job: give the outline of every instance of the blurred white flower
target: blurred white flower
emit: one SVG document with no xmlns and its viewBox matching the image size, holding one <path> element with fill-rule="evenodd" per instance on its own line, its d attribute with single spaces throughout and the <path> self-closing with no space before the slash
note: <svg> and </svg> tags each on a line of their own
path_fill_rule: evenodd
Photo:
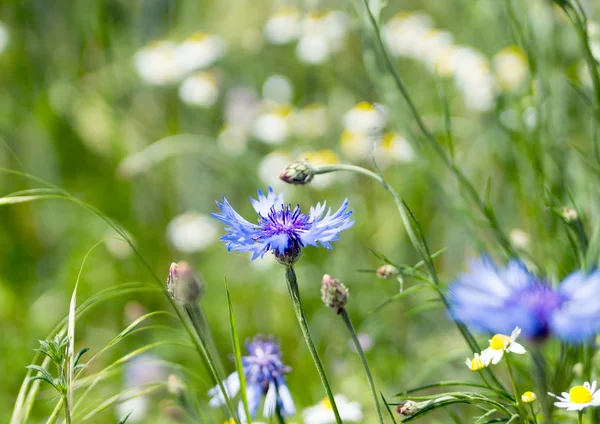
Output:
<svg viewBox="0 0 600 424">
<path fill-rule="evenodd" d="M 289 153 L 282 151 L 273 151 L 265 156 L 262 160 L 259 166 L 258 171 L 259 178 L 266 184 L 275 187 L 283 187 L 288 185 L 279 179 L 279 173 L 295 160 Z M 256 262 L 263 262 L 261 261 L 253 261 Z"/>
<path fill-rule="evenodd" d="M 530 237 L 528 233 L 518 228 L 514 228 L 516 229 L 511 230 L 509 236 L 511 243 L 516 247 L 523 249 L 529 246 L 530 241 Z"/>
<path fill-rule="evenodd" d="M 360 102 L 349 111 L 345 115 L 343 119 L 344 127 L 347 130 L 355 132 L 360 132 L 370 134 L 380 132 L 385 127 L 387 120 L 387 110 L 382 105 L 376 105 L 366 102 Z"/>
<path fill-rule="evenodd" d="M 151 404 L 149 397 L 142 394 L 142 396 L 137 396 L 127 400 L 123 400 L 122 402 L 117 404 L 115 411 L 115 417 L 119 420 L 130 414 L 127 420 L 127 423 L 134 423 L 143 422 L 147 417 Z M 130 390 L 121 396 L 124 397 L 136 396 L 136 390 Z"/>
<path fill-rule="evenodd" d="M 302 413 L 305 424 L 324 424 L 335 423 L 336 421 L 330 401 L 326 398 L 318 404 L 307 408 Z M 351 402 L 343 395 L 335 395 L 334 397 L 340 416 L 344 421 L 353 422 L 359 422 L 363 420 L 362 406 L 357 402 Z"/>
<path fill-rule="evenodd" d="M 454 48 L 454 37 L 447 31 L 430 30 L 424 34 L 422 39 L 414 45 L 415 54 L 416 58 L 423 62 L 428 69 L 434 70 L 438 61 Z"/>
<path fill-rule="evenodd" d="M 416 12 L 408 14 L 399 14 L 386 23 L 382 29 L 382 36 L 391 54 L 396 57 L 418 57 L 419 48 L 426 35 L 432 28 L 432 23 L 431 19 L 427 14 L 420 12 Z"/>
<path fill-rule="evenodd" d="M 257 93 L 254 89 L 247 87 L 242 86 L 238 87 L 235 87 L 228 90 L 225 99 L 224 109 L 225 121 L 228 126 L 233 126 L 249 130 L 257 114 L 260 106 Z"/>
<path fill-rule="evenodd" d="M 109 230 L 105 235 L 104 243 L 107 250 L 112 256 L 118 259 L 125 259 L 129 257 L 133 254 L 133 250 L 129 244 L 117 233 L 113 230 Z M 127 234 L 130 238 L 132 237 L 128 234 Z"/>
<path fill-rule="evenodd" d="M 522 50 L 516 46 L 511 46 L 501 50 L 492 58 L 493 68 L 498 80 L 501 89 L 506 92 L 516 92 L 522 88 L 528 79 L 529 75 L 529 70 L 526 56 Z"/>
<path fill-rule="evenodd" d="M 316 34 L 317 35 L 306 34 L 300 39 L 296 47 L 296 55 L 300 61 L 306 64 L 313 65 L 321 64 L 329 59 L 331 52 L 329 42 L 325 36 Z"/>
<path fill-rule="evenodd" d="M 173 83 L 180 80 L 183 76 L 185 71 L 178 62 L 175 54 L 176 48 L 176 44 L 168 41 L 155 41 L 135 53 L 134 58 L 134 63 L 138 74 L 143 81 L 152 85 L 165 85 Z"/>
<path fill-rule="evenodd" d="M 267 41 L 272 44 L 280 45 L 287 44 L 297 39 L 299 35 L 301 26 L 300 19 L 300 14 L 297 8 L 291 7 L 287 7 L 279 10 L 271 16 L 265 24 L 264 29 L 264 34 Z"/>
<path fill-rule="evenodd" d="M 478 112 L 486 112 L 492 109 L 495 105 L 496 93 L 496 81 L 494 75 L 491 71 L 488 60 L 483 55 L 473 51 L 467 50 L 457 58 L 456 69 L 454 79 L 456 87 L 461 93 L 468 109 Z"/>
<path fill-rule="evenodd" d="M 414 161 L 415 155 L 413 148 L 406 138 L 398 134 L 390 132 L 386 132 L 377 144 L 374 153 L 376 161 L 380 167 L 385 168 L 395 162 L 398 163 L 409 163 Z"/>
<path fill-rule="evenodd" d="M 338 155 L 333 151 L 329 149 L 323 149 L 325 150 L 313 151 L 308 151 L 298 155 L 298 160 L 304 160 L 315 166 L 320 166 L 340 163 Z M 328 174 L 320 175 L 310 182 L 310 185 L 317 188 L 324 188 L 328 186 L 336 180 L 337 176 L 332 173 Z"/>
<path fill-rule="evenodd" d="M 294 131 L 299 137 L 308 138 L 317 138 L 325 135 L 329 126 L 329 118 L 327 110 L 325 106 L 320 104 L 311 104 L 302 109 L 299 110 L 294 113 Z"/>
<path fill-rule="evenodd" d="M 265 112 L 261 113 L 254 122 L 253 127 L 253 135 L 259 140 L 267 144 L 278 145 L 284 143 L 290 135 L 291 124 L 290 120 L 292 109 L 288 106 L 278 105 Z"/>
<path fill-rule="evenodd" d="M 281 104 L 289 104 L 293 101 L 294 90 L 290 80 L 285 76 L 277 74 L 272 74 L 264 81 L 262 88 L 262 94 L 263 98 L 271 100 Z"/>
<path fill-rule="evenodd" d="M 0 23 L 0 53 L 4 51 L 6 48 L 8 44 L 9 40 L 9 34 L 7 29 L 5 25 L 1 22 Z"/>
<path fill-rule="evenodd" d="M 217 238 L 217 226 L 213 219 L 205 215 L 195 212 L 187 212 L 174 218 L 167 226 L 167 238 L 171 245 L 179 251 L 186 253 L 192 253 L 204 250 Z"/>
<path fill-rule="evenodd" d="M 221 37 L 214 35 L 202 33 L 195 33 L 189 37 L 176 48 L 175 55 L 178 64 L 187 72 L 200 69 L 205 69 L 211 66 L 225 54 L 226 50 L 226 46 L 224 41 Z"/>
<path fill-rule="evenodd" d="M 242 127 L 230 125 L 225 125 L 221 130 L 217 138 L 217 143 L 221 151 L 231 156 L 238 156 L 245 152 L 247 147 L 248 137 L 247 133 Z"/>
<path fill-rule="evenodd" d="M 362 132 L 346 130 L 341 134 L 340 147 L 342 154 L 352 160 L 361 160 L 365 158 L 370 154 L 374 147 L 375 138 Z"/>
<path fill-rule="evenodd" d="M 210 108 L 217 102 L 219 95 L 219 88 L 216 79 L 212 73 L 201 71 L 185 79 L 180 86 L 178 91 L 180 99 L 186 104 L 206 108 Z"/>
<path fill-rule="evenodd" d="M 301 31 L 302 35 L 296 48 L 296 54 L 299 60 L 307 64 L 314 65 L 323 63 L 329 59 L 331 55 L 342 50 L 349 32 L 349 18 L 344 12 L 327 10 L 328 11 L 313 11 L 308 13 L 301 23 Z"/>
</svg>

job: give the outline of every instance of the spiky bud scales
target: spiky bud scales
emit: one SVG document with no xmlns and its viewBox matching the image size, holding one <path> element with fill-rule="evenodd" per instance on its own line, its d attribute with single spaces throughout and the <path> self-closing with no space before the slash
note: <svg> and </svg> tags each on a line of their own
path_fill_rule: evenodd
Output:
<svg viewBox="0 0 600 424">
<path fill-rule="evenodd" d="M 336 310 L 338 314 L 343 311 L 348 300 L 349 292 L 345 285 L 328 274 L 325 274 L 322 279 L 321 294 L 322 299 L 325 305 L 330 308 Z"/>
</svg>

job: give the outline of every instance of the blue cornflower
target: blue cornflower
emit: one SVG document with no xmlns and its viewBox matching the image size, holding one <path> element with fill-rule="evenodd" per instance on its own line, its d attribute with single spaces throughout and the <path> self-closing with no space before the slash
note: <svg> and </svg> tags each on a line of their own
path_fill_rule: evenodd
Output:
<svg viewBox="0 0 600 424">
<path fill-rule="evenodd" d="M 470 271 L 459 276 L 449 289 L 449 311 L 452 318 L 477 330 L 489 332 L 493 334 L 509 334 L 516 327 L 521 327 L 523 336 L 532 339 L 541 339 L 551 334 L 566 342 L 580 343 L 588 340 L 600 331 L 600 302 L 596 301 L 600 293 L 600 272 L 596 271 L 589 274 L 578 271 L 568 275 L 556 289 L 527 270 L 525 266 L 516 259 L 510 260 L 505 268 L 497 268 L 488 256 L 471 262 Z"/>
<path fill-rule="evenodd" d="M 246 390 L 250 416 L 254 418 L 260 404 L 262 396 L 265 395 L 263 414 L 267 418 L 273 415 L 277 406 L 284 416 L 293 416 L 295 412 L 294 404 L 285 380 L 284 374 L 290 371 L 290 368 L 284 365 L 281 359 L 281 353 L 279 345 L 270 338 L 265 338 L 261 336 L 257 336 L 246 342 L 246 348 L 248 355 L 242 357 L 243 370 L 246 381 Z M 229 397 L 235 396 L 240 389 L 238 373 L 234 372 L 223 382 Z M 208 405 L 214 408 L 224 404 L 225 400 L 220 387 L 216 386 L 207 393 L 212 397 Z M 240 400 L 238 407 L 238 413 L 243 423 L 245 416 L 243 404 Z"/>
<path fill-rule="evenodd" d="M 229 251 L 251 252 L 253 260 L 263 256 L 267 251 L 272 251 L 278 260 L 285 265 L 293 264 L 300 257 L 301 249 L 307 245 L 318 246 L 317 241 L 325 248 L 332 249 L 330 242 L 338 240 L 341 232 L 355 224 L 350 218 L 352 211 L 347 211 L 348 205 L 347 198 L 337 212 L 331 215 L 331 209 L 323 216 L 326 206 L 325 202 L 310 208 L 309 215 L 302 213 L 299 206 L 284 205 L 283 194 L 276 194 L 273 189 L 269 186 L 267 197 L 258 189 L 258 199 L 249 198 L 258 216 L 258 223 L 254 224 L 247 221 L 236 212 L 223 196 L 223 203 L 217 203 L 222 213 L 211 215 L 227 225 L 227 234 L 220 239 L 226 243 Z"/>
</svg>

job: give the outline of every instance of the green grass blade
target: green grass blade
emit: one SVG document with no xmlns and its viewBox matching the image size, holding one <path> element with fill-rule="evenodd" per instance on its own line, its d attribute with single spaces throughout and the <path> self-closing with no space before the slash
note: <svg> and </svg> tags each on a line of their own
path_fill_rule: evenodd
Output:
<svg viewBox="0 0 600 424">
<path fill-rule="evenodd" d="M 250 415 L 246 390 L 246 382 L 242 362 L 242 355 L 237 331 L 235 321 L 230 292 L 228 288 L 227 282 L 225 282 L 226 294 L 228 304 L 230 325 L 232 334 L 232 339 L 234 351 L 236 368 L 240 382 L 240 391 L 247 422 L 250 424 L 252 423 Z"/>
</svg>

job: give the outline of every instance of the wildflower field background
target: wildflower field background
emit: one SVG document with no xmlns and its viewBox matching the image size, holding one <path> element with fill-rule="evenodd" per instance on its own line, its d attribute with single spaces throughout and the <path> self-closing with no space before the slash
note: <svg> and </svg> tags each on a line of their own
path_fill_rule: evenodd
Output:
<svg viewBox="0 0 600 424">
<path fill-rule="evenodd" d="M 19 396 L 40 340 L 52 339 L 67 322 L 74 289 L 78 308 L 74 336 L 75 353 L 89 347 L 80 361 L 89 362 L 73 385 L 73 422 L 116 423 L 132 410 L 127 423 L 223 422 L 230 418 L 227 409 L 209 406 L 214 379 L 176 315 L 165 289 L 171 263 L 185 260 L 201 279 L 200 306 L 222 379 L 236 370 L 226 284 L 240 341 L 271 334 L 281 348 L 286 380 L 297 413 L 285 422 L 315 424 L 335 421 L 288 295 L 285 268 L 269 253 L 253 261 L 250 253 L 230 251 L 219 240 L 227 231 L 215 217 L 224 196 L 234 210 L 254 224 L 256 214 L 247 198 L 272 188 L 305 213 L 324 200 L 334 213 L 347 198 L 354 222 L 329 249 L 306 247 L 295 267 L 307 322 L 334 393 L 346 397 L 347 422 L 377 423 L 379 419 L 361 361 L 342 318 L 321 301 L 321 282 L 325 273 L 344 283 L 350 292 L 344 310 L 354 325 L 376 385 L 398 423 L 411 415 L 398 413 L 409 389 L 442 381 L 481 381 L 464 364 L 474 354 L 450 316 L 466 324 L 481 347 L 496 333 L 487 322 L 481 326 L 449 313 L 440 297 L 477 256 L 489 255 L 498 265 L 516 259 L 551 286 L 578 270 L 594 270 L 600 253 L 600 69 L 600 3 L 593 0 L 395 0 L 302 1 L 88 0 L 80 2 L 32 0 L 0 2 L 0 261 L 0 422 L 63 422 L 59 394 L 43 381 L 29 399 Z M 568 363 L 561 380 L 547 381 L 547 390 L 556 394 L 597 378 L 595 343 L 588 337 L 600 323 L 597 310 L 583 326 L 586 345 L 572 344 L 571 330 L 532 330 L 518 320 L 498 326 L 523 327 L 527 352 L 542 352 L 512 359 L 520 389 L 511 401 L 530 390 L 549 400 L 548 395 L 536 389 L 531 371 L 537 364 L 549 371 Z M 509 422 L 471 400 L 423 416 L 425 423 Z M 279 178 L 284 168 L 297 161 L 312 168 L 354 164 L 375 172 L 370 177 L 347 169 L 315 176 L 304 184 L 288 184 Z M 537 404 L 531 417 L 515 415 L 512 422 L 566 422 L 577 422 L 578 415 L 555 410 L 552 419 Z M 431 277 L 419 247 L 425 238 L 440 285 L 422 283 Z M 510 388 L 509 370 L 497 364 L 497 376 Z M 395 198 L 376 180 L 379 173 L 400 198 Z M 585 422 L 600 422 L 597 412 L 586 412 Z M 584 298 L 600 299 L 593 283 Z M 142 316 L 134 331 L 115 337 Z M 435 388 L 418 393 L 428 395 L 455 389 Z M 267 422 L 261 405 L 254 422 Z M 384 422 L 394 422 L 383 405 Z M 545 337 L 552 331 L 564 342 Z"/>
</svg>

